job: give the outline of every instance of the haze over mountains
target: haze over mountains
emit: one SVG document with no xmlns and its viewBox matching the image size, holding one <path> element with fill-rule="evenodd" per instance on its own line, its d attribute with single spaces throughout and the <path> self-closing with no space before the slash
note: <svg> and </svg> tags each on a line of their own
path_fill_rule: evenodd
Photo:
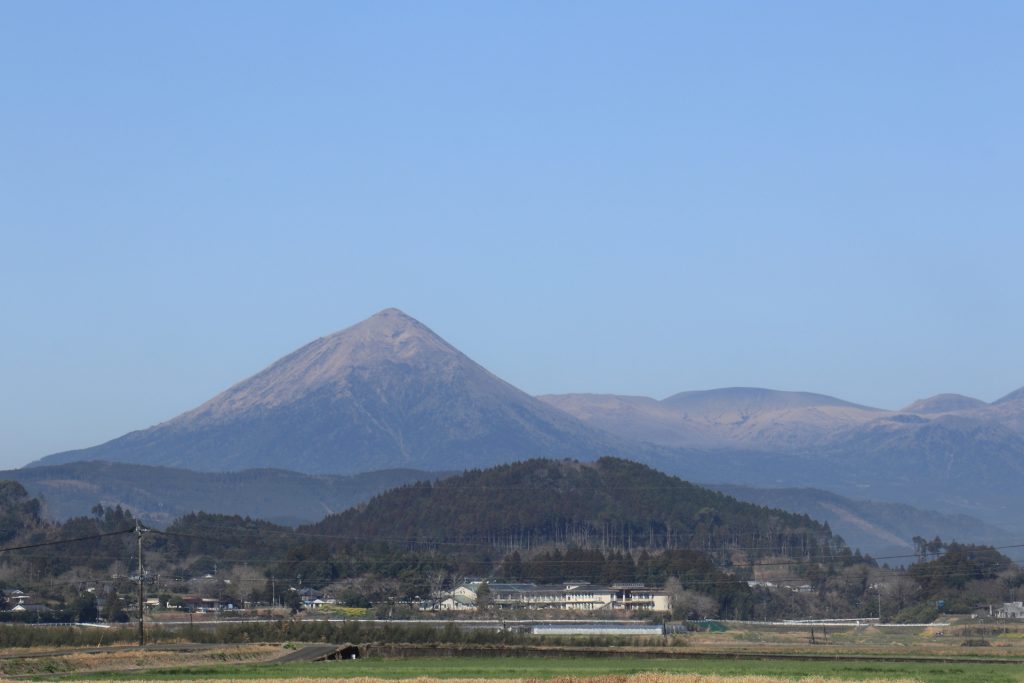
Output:
<svg viewBox="0 0 1024 683">
<path fill-rule="evenodd" d="M 843 538 L 851 548 L 858 548 L 877 557 L 905 556 L 914 551 L 912 539 L 916 536 L 931 539 L 938 535 L 947 540 L 967 540 L 971 542 L 1002 546 L 1017 542 L 1007 531 L 967 515 L 949 514 L 918 508 L 900 503 L 856 500 L 818 489 L 808 488 L 782 488 L 772 489 L 730 485 L 715 485 L 710 487 L 743 501 L 809 515 L 814 519 L 827 522 L 832 530 Z M 900 559 L 890 560 L 890 564 L 904 564 Z M 1021 553 L 1009 552 L 1016 557 L 1021 557 Z"/>
<path fill-rule="evenodd" d="M 714 390 L 682 392 L 660 401 L 647 397 L 583 394 L 549 395 L 538 397 L 543 401 L 575 416 L 585 422 L 631 439 L 682 448 L 732 448 L 771 451 L 801 448 L 845 427 L 854 426 L 883 415 L 885 411 L 858 405 L 820 394 L 751 388 L 730 388 Z"/>
<path fill-rule="evenodd" d="M 601 394 L 540 395 L 541 400 L 575 416 L 582 421 L 627 438 L 673 447 L 692 448 L 725 448 L 791 452 L 821 445 L 835 439 L 849 439 L 849 430 L 861 428 L 874 432 L 879 424 L 912 425 L 955 415 L 963 425 L 973 422 L 979 424 L 1002 425 L 1024 437 L 1024 389 L 989 404 L 974 398 L 953 394 L 944 394 L 919 400 L 897 412 L 859 405 L 821 394 L 752 388 L 728 388 L 703 391 L 682 392 L 659 401 L 652 398 Z M 905 416 L 921 416 L 923 420 L 910 419 Z"/>
<path fill-rule="evenodd" d="M 116 506 L 126 507 L 148 524 L 163 528 L 178 517 L 196 511 L 247 516 L 279 524 L 293 525 L 313 522 L 366 501 L 376 494 L 417 481 L 427 481 L 449 474 L 405 469 L 376 471 L 351 475 L 310 475 L 278 469 L 251 469 L 234 472 L 197 472 L 183 469 L 122 463 L 86 461 L 55 465 L 40 466 L 0 472 L 0 480 L 16 480 L 32 495 L 43 500 L 45 517 L 58 520 L 87 515 L 97 503 L 112 508 Z"/>
<path fill-rule="evenodd" d="M 635 440 L 681 449 L 674 470 L 697 481 L 779 487 L 816 487 L 859 498 L 865 497 L 976 516 L 1004 528 L 1023 531 L 1016 492 L 1024 483 L 1024 390 L 1018 390 L 990 404 L 950 393 L 918 401 L 898 412 L 856 405 L 824 395 L 743 388 L 681 393 L 660 401 L 645 397 L 576 394 L 539 397 L 585 422 Z M 695 450 L 714 455 L 702 459 L 694 454 Z"/>
<path fill-rule="evenodd" d="M 1024 533 L 1017 493 L 1024 485 L 1024 388 L 990 404 L 949 393 L 916 402 L 901 411 L 882 410 L 819 394 L 741 388 L 683 392 L 660 401 L 645 397 L 579 394 L 532 397 L 488 372 L 419 322 L 395 309 L 387 309 L 356 325 L 306 345 L 194 409 L 166 422 L 93 447 L 51 455 L 33 465 L 57 465 L 86 459 L 218 472 L 273 467 L 310 474 L 349 474 L 396 468 L 448 472 L 540 457 L 594 460 L 607 454 L 640 461 L 691 481 L 764 487 L 815 487 L 852 497 L 903 503 L 959 514 L 969 514 L 1006 529 Z"/>
</svg>

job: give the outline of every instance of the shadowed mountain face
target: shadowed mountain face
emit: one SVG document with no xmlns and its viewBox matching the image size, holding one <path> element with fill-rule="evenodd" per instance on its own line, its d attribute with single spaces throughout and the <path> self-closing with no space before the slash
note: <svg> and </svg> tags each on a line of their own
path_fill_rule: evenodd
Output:
<svg viewBox="0 0 1024 683">
<path fill-rule="evenodd" d="M 31 495 L 42 499 L 47 517 L 60 520 L 88 515 L 97 502 L 111 508 L 119 504 L 147 523 L 162 527 L 183 515 L 196 511 L 247 516 L 282 524 L 310 523 L 368 500 L 373 496 L 389 489 L 419 481 L 428 481 L 444 475 L 414 470 L 390 470 L 349 475 L 309 475 L 274 469 L 253 469 L 236 472 L 197 472 L 181 469 L 130 464 L 89 461 L 50 466 L 40 466 L 0 472 L 0 479 L 18 481 Z"/>
<path fill-rule="evenodd" d="M 857 548 L 876 557 L 882 557 L 906 555 L 914 551 L 913 538 L 918 536 L 930 539 L 939 536 L 946 540 L 967 539 L 971 542 L 998 545 L 1012 543 L 1012 536 L 1004 530 L 967 515 L 946 514 L 896 503 L 856 500 L 818 489 L 808 488 L 769 489 L 727 485 L 709 487 L 744 501 L 807 515 L 817 520 L 828 523 L 833 532 L 841 536 L 851 548 Z M 909 564 L 908 558 L 894 557 L 889 564 Z"/>
<path fill-rule="evenodd" d="M 38 463 L 51 465 L 81 460 L 102 460 L 177 467 L 203 471 L 226 471 L 260 467 L 275 467 L 311 473 L 344 473 L 403 467 L 443 470 L 477 467 L 533 457 L 572 457 L 589 459 L 621 450 L 619 440 L 529 396 L 485 370 L 420 323 L 396 309 L 387 309 L 355 326 L 312 342 L 193 410 L 150 429 L 134 432 L 99 446 L 47 456 Z"/>
</svg>

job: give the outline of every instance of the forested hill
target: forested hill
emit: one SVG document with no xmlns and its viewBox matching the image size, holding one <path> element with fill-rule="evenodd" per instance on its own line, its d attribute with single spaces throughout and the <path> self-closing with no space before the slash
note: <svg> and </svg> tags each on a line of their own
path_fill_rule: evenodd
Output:
<svg viewBox="0 0 1024 683">
<path fill-rule="evenodd" d="M 732 497 L 689 483 L 634 462 L 607 457 L 594 462 L 537 459 L 481 470 L 474 470 L 441 481 L 412 484 L 378 495 L 366 504 L 326 518 L 299 531 L 350 538 L 409 544 L 472 543 L 511 550 L 556 545 L 627 550 L 685 548 L 719 553 L 726 560 L 741 549 L 750 559 L 775 554 L 809 559 L 850 553 L 845 544 L 824 525 L 808 517 L 737 501 Z"/>
</svg>

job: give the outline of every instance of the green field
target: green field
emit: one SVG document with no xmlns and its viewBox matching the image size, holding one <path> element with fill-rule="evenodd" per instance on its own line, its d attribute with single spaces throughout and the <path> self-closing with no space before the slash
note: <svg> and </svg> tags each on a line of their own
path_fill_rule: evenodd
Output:
<svg viewBox="0 0 1024 683">
<path fill-rule="evenodd" d="M 522 678 L 543 679 L 571 676 L 625 675 L 646 672 L 712 674 L 727 676 L 754 675 L 776 676 L 796 679 L 817 676 L 850 680 L 910 678 L 930 683 L 1006 683 L 1024 681 L 1024 667 L 1016 665 L 982 664 L 903 663 L 764 661 L 723 659 L 700 660 L 577 658 L 468 658 L 417 658 L 397 660 L 386 659 L 273 665 L 250 664 L 172 668 L 143 672 L 136 671 L 113 674 L 75 674 L 74 680 L 177 680 L 218 678 L 227 679 L 343 678 L 366 677 L 398 680 L 418 677 L 480 679 Z M 35 680 L 49 680 L 47 676 Z"/>
</svg>

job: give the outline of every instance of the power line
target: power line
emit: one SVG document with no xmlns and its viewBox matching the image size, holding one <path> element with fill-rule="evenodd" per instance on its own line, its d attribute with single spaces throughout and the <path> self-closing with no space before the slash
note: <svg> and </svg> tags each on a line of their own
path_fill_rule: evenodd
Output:
<svg viewBox="0 0 1024 683">
<path fill-rule="evenodd" d="M 0 548 L 0 552 L 5 552 L 30 549 L 71 543 L 92 540 L 129 533 L 133 533 L 136 529 L 132 528 L 126 530 L 97 534 L 70 539 L 62 539 L 10 547 Z"/>
</svg>

